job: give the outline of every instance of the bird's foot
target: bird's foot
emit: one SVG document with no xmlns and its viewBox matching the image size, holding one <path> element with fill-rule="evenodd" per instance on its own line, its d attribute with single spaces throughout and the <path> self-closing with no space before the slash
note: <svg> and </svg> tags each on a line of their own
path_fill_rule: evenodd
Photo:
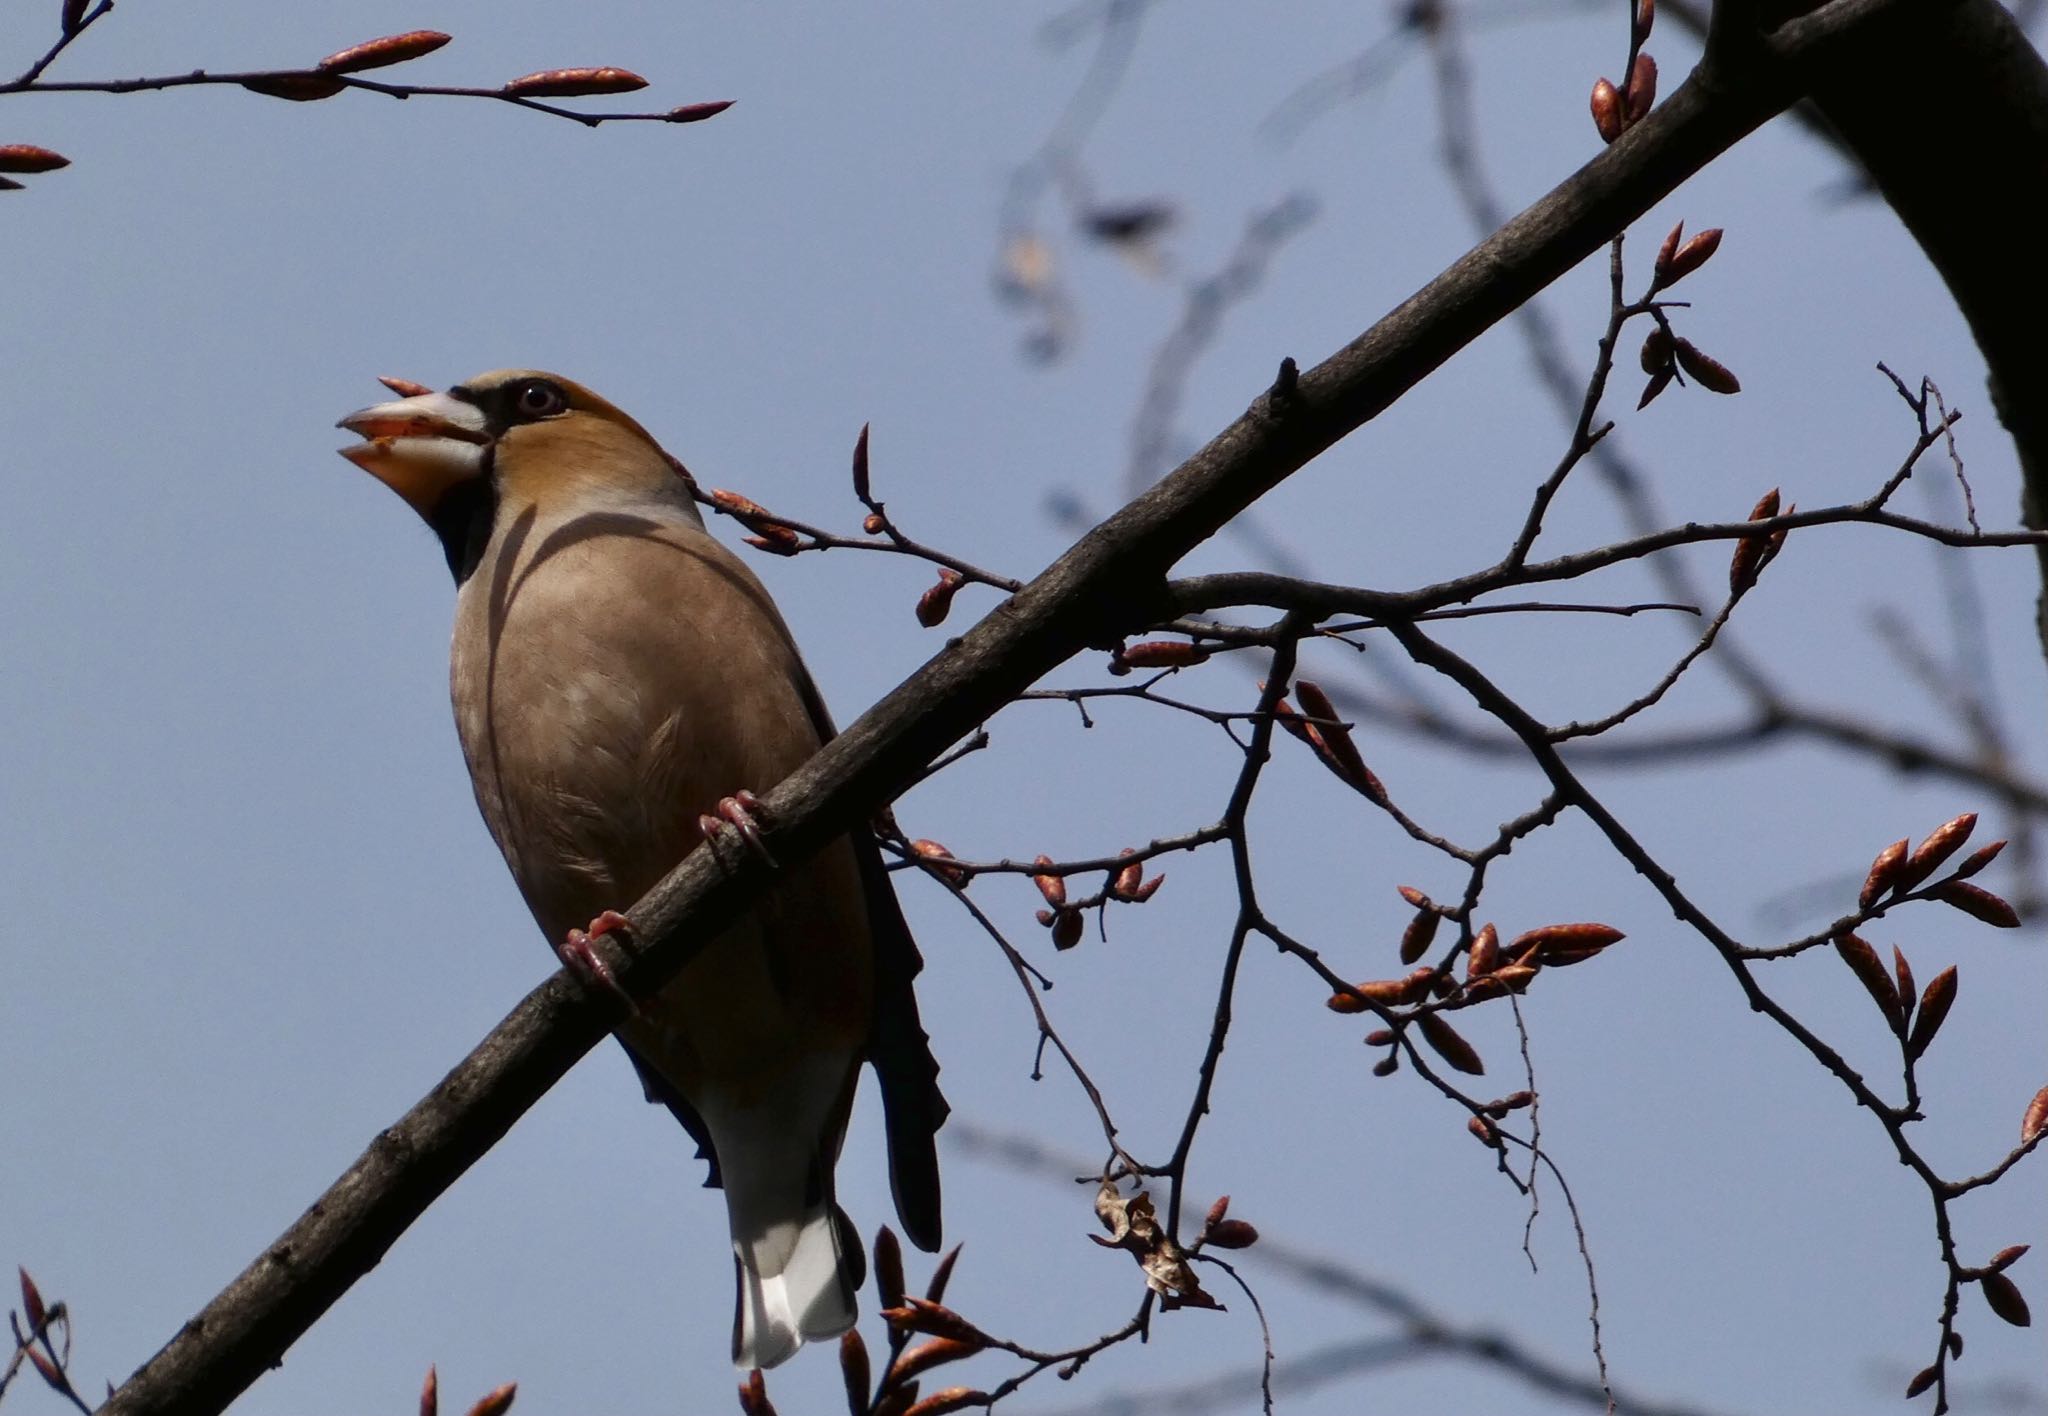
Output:
<svg viewBox="0 0 2048 1416">
<path fill-rule="evenodd" d="M 718 801 L 713 814 L 700 815 L 698 823 L 704 838 L 712 843 L 715 851 L 725 828 L 729 827 L 738 833 L 750 849 L 771 869 L 779 869 L 779 863 L 767 848 L 761 835 L 759 818 L 766 813 L 759 799 L 750 791 L 743 789 Z"/>
<path fill-rule="evenodd" d="M 639 1016 L 639 1005 L 619 983 L 611 968 L 596 953 L 592 941 L 605 934 L 629 928 L 629 922 L 624 914 L 608 909 L 596 916 L 586 929 L 572 929 L 556 951 L 564 966 L 589 991 L 612 994 L 632 1015 Z"/>
</svg>

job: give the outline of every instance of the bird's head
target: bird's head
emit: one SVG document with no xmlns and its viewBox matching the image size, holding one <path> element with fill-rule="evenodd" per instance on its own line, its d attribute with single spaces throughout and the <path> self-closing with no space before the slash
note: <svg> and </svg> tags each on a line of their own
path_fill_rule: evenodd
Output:
<svg viewBox="0 0 2048 1416">
<path fill-rule="evenodd" d="M 444 519 L 450 498 L 474 492 L 487 480 L 492 502 L 549 507 L 628 496 L 672 493 L 678 483 L 675 465 L 637 421 L 585 387 L 555 375 L 533 370 L 501 370 L 483 374 L 442 392 L 422 392 L 359 410 L 337 424 L 364 439 L 340 453 L 397 492 L 431 526 Z"/>
</svg>

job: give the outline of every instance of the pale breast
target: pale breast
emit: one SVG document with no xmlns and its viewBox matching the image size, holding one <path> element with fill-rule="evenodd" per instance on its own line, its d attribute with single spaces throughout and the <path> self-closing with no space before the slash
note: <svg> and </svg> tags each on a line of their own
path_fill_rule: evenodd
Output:
<svg viewBox="0 0 2048 1416">
<path fill-rule="evenodd" d="M 699 842 L 698 816 L 739 788 L 766 791 L 804 761 L 820 743 L 800 688 L 803 671 L 777 613 L 756 579 L 705 532 L 600 512 L 547 531 L 503 531 L 460 593 L 451 667 L 456 720 L 484 816 L 540 925 L 555 939 L 605 908 L 626 908 Z M 797 1013 L 845 1012 L 850 1027 L 866 1012 L 869 946 L 864 901 L 849 849 L 841 844 L 798 870 L 753 916 L 676 980 L 698 1002 L 671 1014 L 695 1039 L 674 1038 L 654 1051 L 681 1049 L 679 1070 L 699 1071 L 701 1043 L 741 1057 L 776 1048 Z"/>
</svg>

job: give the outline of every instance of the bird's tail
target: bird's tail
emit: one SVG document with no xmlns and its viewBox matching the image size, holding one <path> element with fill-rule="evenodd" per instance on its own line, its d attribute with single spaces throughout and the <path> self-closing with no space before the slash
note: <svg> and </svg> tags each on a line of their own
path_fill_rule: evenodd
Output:
<svg viewBox="0 0 2048 1416">
<path fill-rule="evenodd" d="M 865 1257 L 854 1230 L 833 1199 L 833 1172 L 850 1105 L 853 1059 L 843 1054 L 807 1058 L 778 1086 L 749 1105 L 726 1104 L 713 1092 L 699 1106 L 717 1154 L 726 1195 L 738 1290 L 732 1355 L 739 1369 L 772 1368 L 792 1356 L 807 1341 L 836 1337 L 853 1326 L 857 1317 L 855 1294 L 865 1276 Z"/>
<path fill-rule="evenodd" d="M 735 1234 L 734 1245 L 738 1295 L 733 1344 L 734 1364 L 741 1369 L 774 1367 L 794 1354 L 807 1341 L 836 1337 L 854 1326 L 857 1318 L 856 1291 L 864 1264 L 856 1241 L 849 1247 L 843 1214 L 830 1201 L 806 1211 L 802 1219 L 772 1224 L 748 1239 Z"/>
</svg>

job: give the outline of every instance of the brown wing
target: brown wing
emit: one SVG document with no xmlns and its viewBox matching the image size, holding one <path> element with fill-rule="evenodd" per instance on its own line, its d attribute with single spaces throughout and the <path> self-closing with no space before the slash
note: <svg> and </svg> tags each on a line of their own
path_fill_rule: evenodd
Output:
<svg viewBox="0 0 2048 1416">
<path fill-rule="evenodd" d="M 926 1252 L 936 1252 L 942 1242 L 941 1190 L 934 1137 L 951 1111 L 938 1085 L 939 1068 L 922 1025 L 913 984 L 924 963 L 905 920 L 873 832 L 863 825 L 849 834 L 865 890 L 875 957 L 873 1021 L 866 1049 L 882 1090 L 894 1203 L 907 1237 Z M 837 732 L 814 684 L 805 672 L 799 685 L 821 743 L 830 741 Z"/>
</svg>

